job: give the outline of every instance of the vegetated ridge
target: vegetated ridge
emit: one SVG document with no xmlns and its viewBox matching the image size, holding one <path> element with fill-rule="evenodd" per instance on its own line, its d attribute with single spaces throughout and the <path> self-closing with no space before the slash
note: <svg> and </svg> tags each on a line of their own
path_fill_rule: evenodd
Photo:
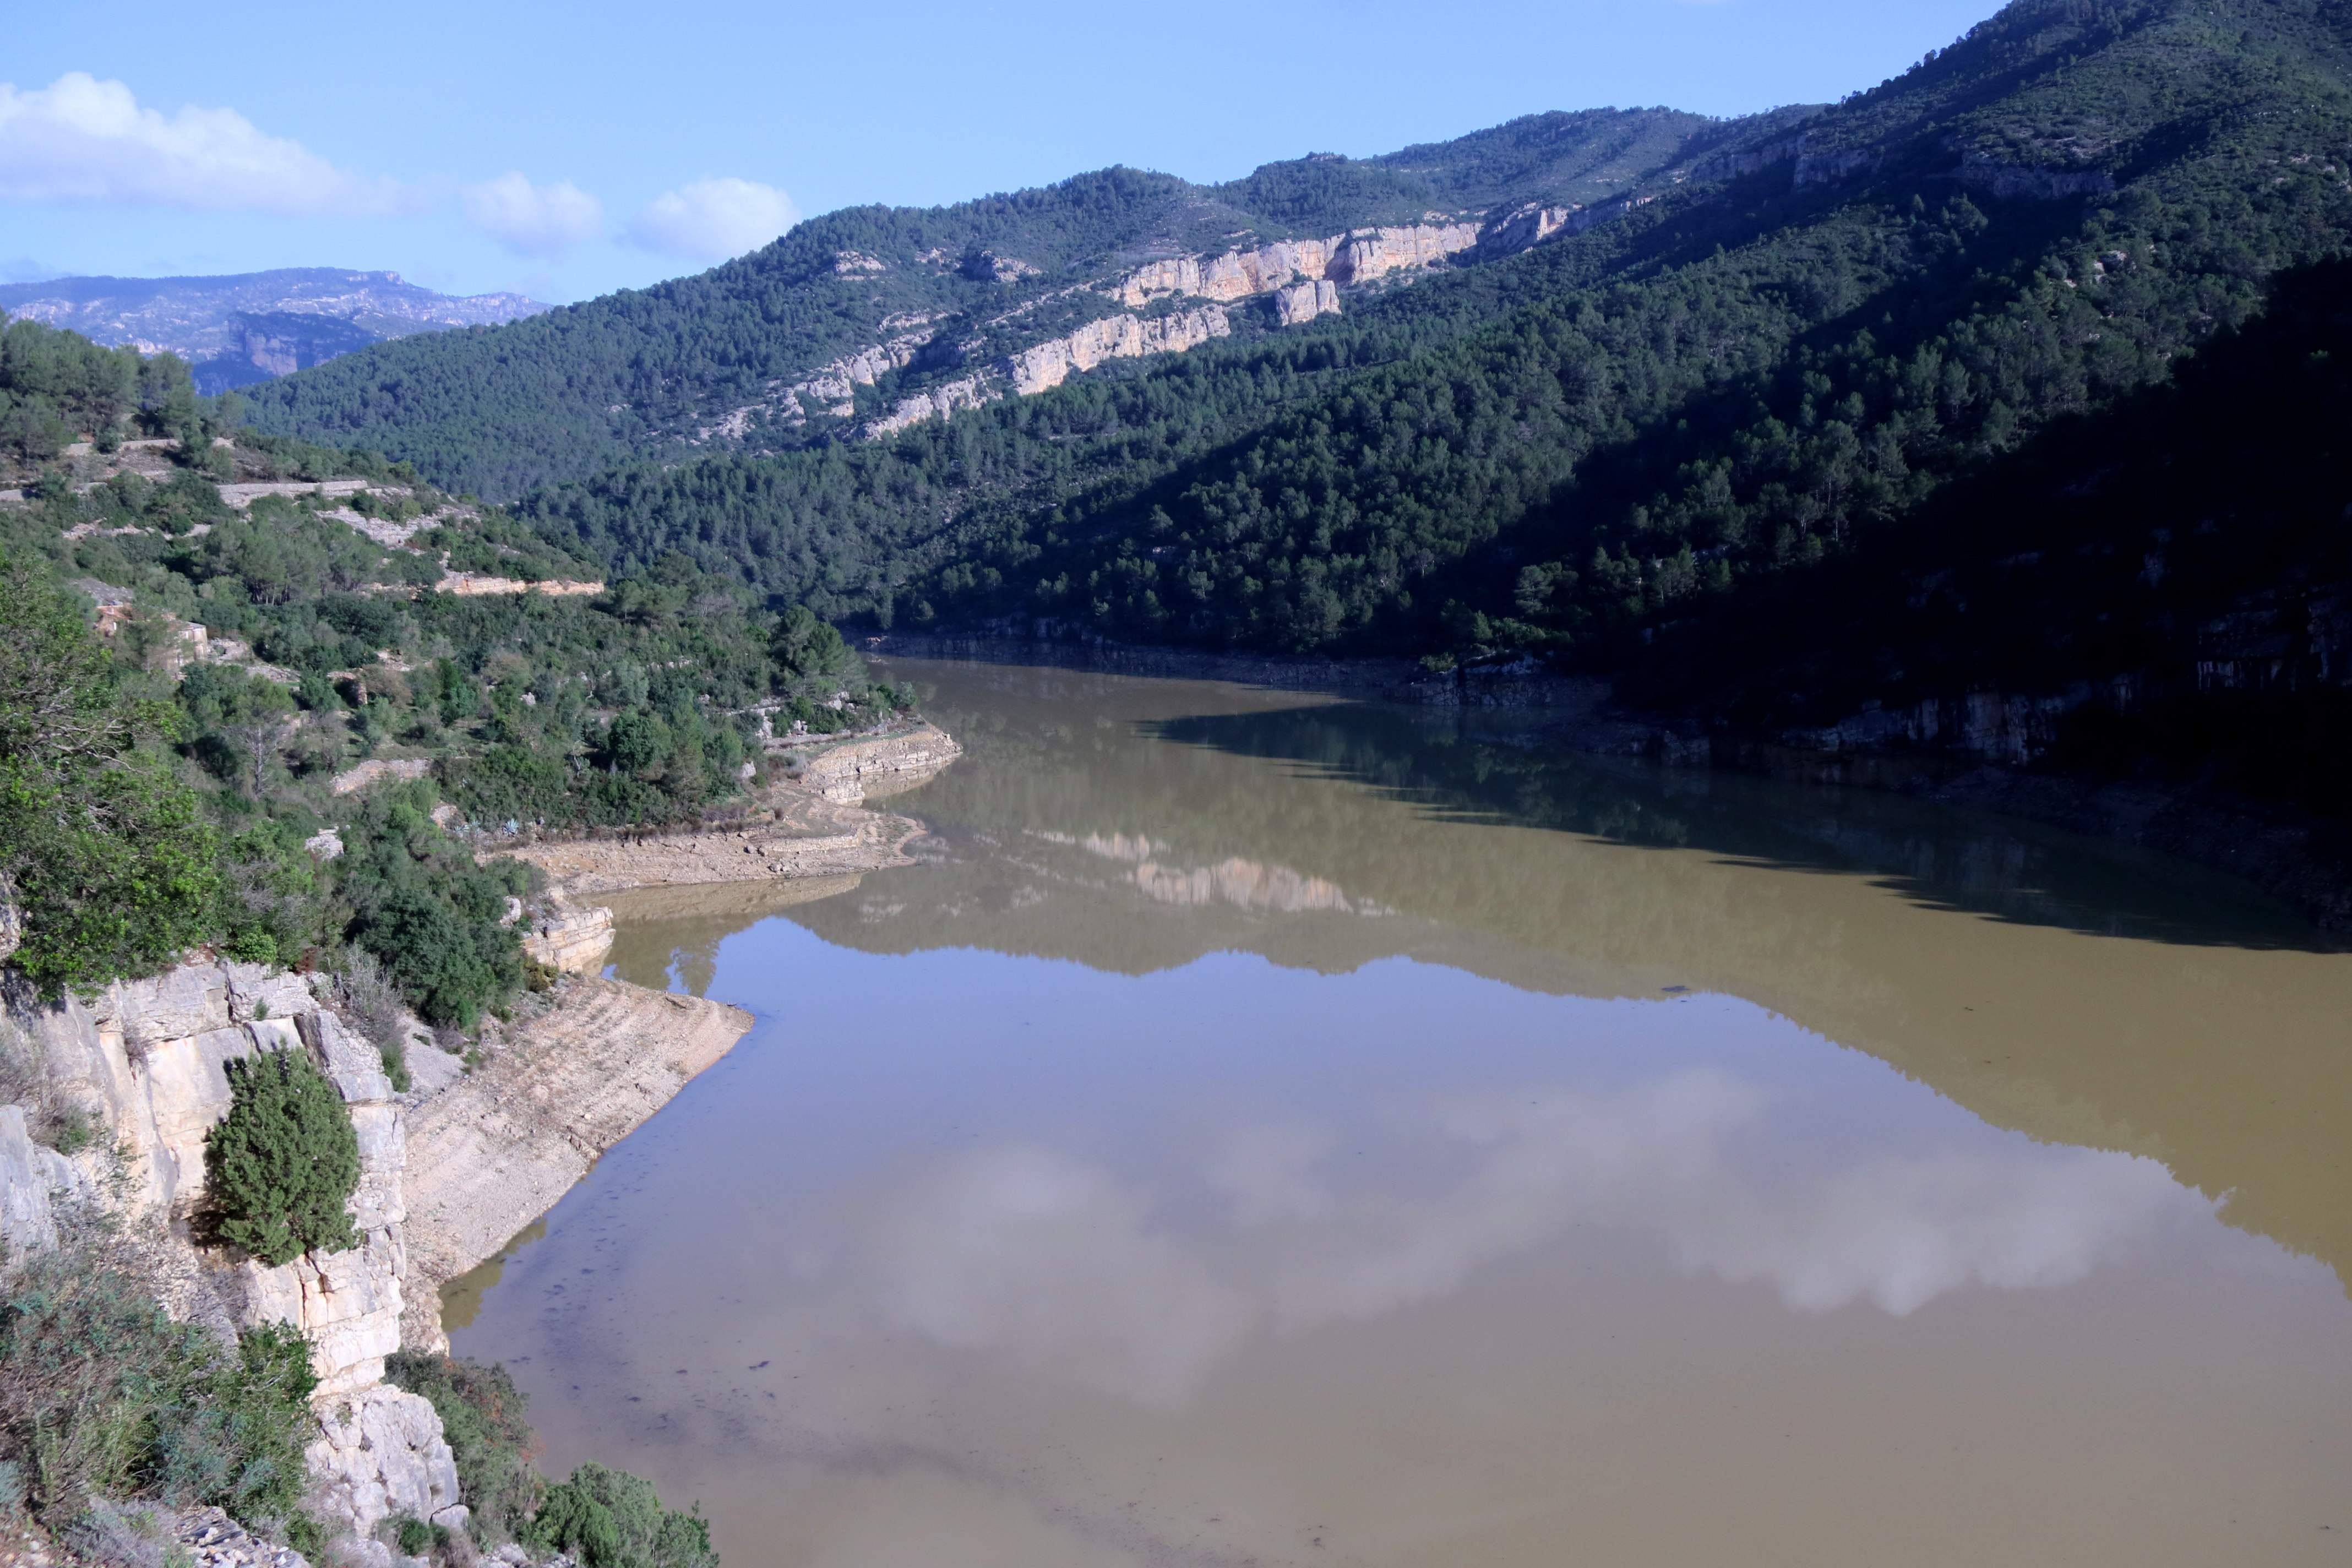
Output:
<svg viewBox="0 0 2352 1568">
<path fill-rule="evenodd" d="M 2257 541 L 2177 486 L 2158 487 L 2132 537 L 2116 521 L 2094 551 L 2174 559 L 2185 535 L 2248 571 L 2066 574 L 2047 550 L 2008 574 L 2067 595 L 2067 626 L 2108 627 L 2048 661 L 2018 658 L 2000 616 L 1935 621 L 1935 574 L 1962 568 L 1996 532 L 2012 561 L 2071 533 L 2086 483 L 2130 486 L 2151 460 L 2132 410 L 2291 297 L 2307 315 L 2352 233 L 2352 12 L 2320 0 L 2020 0 L 1901 76 L 1829 108 L 1717 124 L 1650 112 L 1539 118 L 1384 159 L 1283 163 L 1213 192 L 1121 170 L 940 214 L 837 214 L 727 269 L 473 340 L 395 344 L 273 386 L 264 422 L 373 442 L 487 485 L 552 479 L 515 503 L 551 540 L 623 563 L 677 550 L 775 594 L 872 626 L 1316 654 L 1412 654 L 1440 670 L 1521 661 L 1606 677 L 1725 737 L 2035 764 L 2098 753 L 2126 772 L 2194 751 L 2147 731 L 2154 701 L 2170 734 L 2304 735 L 2348 668 L 2331 604 L 2333 513 L 2285 520 Z M 898 289 L 1036 302 L 1020 329 L 955 362 L 880 368 L 833 426 L 810 408 L 730 434 L 709 417 L 871 334 L 818 300 L 902 308 Z M 560 333 L 575 334 L 585 384 L 616 388 L 617 343 L 647 342 L 656 321 L 666 348 L 643 363 L 671 404 L 566 426 L 528 464 L 493 412 L 475 437 L 441 414 L 551 407 L 514 378 L 551 380 Z M 1024 357 L 1125 314 L 1191 341 L 1185 352 L 1099 358 L 1018 396 Z M 1297 253 L 1387 223 L 1440 252 L 1363 281 Z M 2247 442 L 2305 473 L 2325 448 L 2266 447 L 2259 395 L 2214 409 Z M 1886 550 L 1918 567 L 1866 603 L 1822 597 Z M 1804 658 L 1823 670 L 1768 702 L 1748 676 Z M 2231 767 L 2248 783 L 2314 776 L 2274 757 Z M 1285 282 L 1222 306 L 1213 295 L 1272 266 Z M 2047 439 L 2085 455 L 2078 475 L 2050 485 Z M 964 260 L 919 263 L 933 231 L 966 244 Z M 1947 492 L 2002 496 L 1997 528 Z M 598 475 L 566 479 L 621 446 L 644 456 Z M 897 410 L 928 386 L 929 416 L 897 427 Z M 1847 722 L 1899 706 L 1929 721 Z M 1228 331 L 1178 325 L 1213 304 Z"/>
</svg>

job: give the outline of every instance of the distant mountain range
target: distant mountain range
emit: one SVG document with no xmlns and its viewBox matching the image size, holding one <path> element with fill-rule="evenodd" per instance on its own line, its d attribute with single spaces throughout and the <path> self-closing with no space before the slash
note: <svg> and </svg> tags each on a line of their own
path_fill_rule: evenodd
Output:
<svg viewBox="0 0 2352 1568">
<path fill-rule="evenodd" d="M 104 344 L 176 353 L 191 363 L 199 390 L 209 395 L 312 366 L 373 342 L 457 327 L 498 325 L 544 311 L 550 307 L 512 292 L 453 298 L 404 281 L 394 272 L 310 268 L 234 275 L 152 279 L 79 277 L 0 286 L 0 311 L 77 331 Z"/>
</svg>

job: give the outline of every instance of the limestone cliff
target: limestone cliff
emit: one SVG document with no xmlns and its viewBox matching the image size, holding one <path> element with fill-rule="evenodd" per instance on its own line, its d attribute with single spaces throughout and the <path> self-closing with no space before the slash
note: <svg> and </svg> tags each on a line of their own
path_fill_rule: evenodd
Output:
<svg viewBox="0 0 2352 1568">
<path fill-rule="evenodd" d="M 1121 314 L 1093 322 L 1073 332 L 1011 356 L 1002 367 L 1016 395 L 1030 395 L 1059 385 L 1074 372 L 1086 372 L 1108 360 L 1181 352 L 1231 333 L 1230 321 L 1222 309 L 1207 308 L 1150 318 Z"/>
<path fill-rule="evenodd" d="M 1632 198 L 1588 206 L 1520 208 L 1490 222 L 1475 218 L 1362 228 L 1327 237 L 1287 239 L 1209 255 L 1154 260 L 1098 289 L 1125 310 L 1003 356 L 981 370 L 905 397 L 863 427 L 866 439 L 883 438 L 919 423 L 1010 396 L 1034 395 L 1110 360 L 1181 353 L 1233 333 L 1226 305 L 1269 296 L 1275 323 L 1293 327 L 1340 310 L 1344 289 L 1361 287 L 1400 273 L 1440 267 L 1462 257 L 1507 255 L 1558 237 L 1580 233 L 1641 205 Z M 825 374 L 847 376 L 846 365 L 904 367 L 923 355 L 897 343 L 830 366 Z M 1155 315 L 1140 313 L 1169 300 L 1206 300 L 1205 305 Z M 830 411 L 846 415 L 855 406 L 844 402 Z M 1002 328 L 1011 315 L 989 324 Z"/>
<path fill-rule="evenodd" d="M 1325 279 L 1288 286 L 1275 291 L 1274 306 L 1277 321 L 1283 326 L 1299 325 L 1324 314 L 1338 312 L 1341 307 L 1338 284 Z"/>
<path fill-rule="evenodd" d="M 956 379 L 898 402 L 889 413 L 866 426 L 868 438 L 884 437 L 933 417 L 943 417 L 961 409 L 979 407 L 1001 395 L 983 376 L 974 375 Z"/>
<path fill-rule="evenodd" d="M 398 1346 L 404 1304 L 405 1121 L 375 1051 L 348 1029 L 303 977 L 257 965 L 195 958 L 148 981 L 115 984 L 93 998 L 11 1010 L 10 1026 L 24 1037 L 56 1101 L 96 1118 L 110 1133 L 109 1156 L 90 1151 L 70 1161 L 27 1141 L 21 1108 L 0 1110 L 0 1227 L 20 1247 L 54 1242 L 61 1203 L 103 1203 L 155 1239 L 173 1280 L 168 1303 L 177 1314 L 226 1331 L 274 1321 L 296 1323 L 311 1342 L 320 1427 L 307 1453 L 329 1524 L 347 1535 L 353 1560 L 389 1568 L 390 1552 L 371 1538 L 382 1520 L 401 1513 L 451 1526 L 465 1522 L 453 1459 L 430 1404 L 383 1383 L 384 1358 Z M 232 1102 L 226 1064 L 258 1052 L 303 1050 L 334 1083 L 349 1107 L 361 1150 L 362 1179 L 352 1207 L 361 1246 L 276 1267 L 192 1246 L 189 1222 L 202 1186 L 204 1137 Z"/>
</svg>

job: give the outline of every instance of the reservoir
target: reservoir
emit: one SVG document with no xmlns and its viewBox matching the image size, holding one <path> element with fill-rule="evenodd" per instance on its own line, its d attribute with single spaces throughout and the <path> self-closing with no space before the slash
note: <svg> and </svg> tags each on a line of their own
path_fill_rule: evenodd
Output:
<svg viewBox="0 0 2352 1568">
<path fill-rule="evenodd" d="M 1922 803 L 1580 756 L 1528 742 L 1507 717 L 1422 712 L 1211 683 L 901 659 L 887 666 L 967 754 L 888 806 L 927 825 L 918 865 L 848 879 L 618 894 L 614 973 L 749 1008 L 758 1026 L 450 1300 L 455 1353 L 508 1364 L 530 1397 L 551 1475 L 591 1457 L 651 1477 L 669 1503 L 701 1502 L 729 1568 L 1501 1568 L 1527 1564 L 2347 1564 L 2352 1546 L 2352 960 L 2262 895 L 2213 872 Z"/>
</svg>

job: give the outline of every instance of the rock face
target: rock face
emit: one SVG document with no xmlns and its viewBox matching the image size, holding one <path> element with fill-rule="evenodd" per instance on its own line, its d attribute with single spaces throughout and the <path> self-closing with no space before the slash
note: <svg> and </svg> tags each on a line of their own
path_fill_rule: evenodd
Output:
<svg viewBox="0 0 2352 1568">
<path fill-rule="evenodd" d="M 434 592 L 461 596 L 475 596 L 539 593 L 555 596 L 591 596 L 604 593 L 606 585 L 601 581 L 526 580 L 486 574 L 447 572 L 434 584 Z"/>
<path fill-rule="evenodd" d="M 530 958 L 568 973 L 597 973 L 614 942 L 613 910 L 603 907 L 576 908 L 560 902 L 548 914 L 536 921 L 522 939 L 523 949 Z"/>
<path fill-rule="evenodd" d="M 1285 327 L 1302 324 L 1324 314 L 1338 312 L 1341 307 L 1338 284 L 1326 280 L 1316 280 L 1288 286 L 1275 291 L 1274 307 L 1277 321 Z"/>
<path fill-rule="evenodd" d="M 318 1001 L 305 978 L 260 966 L 198 958 L 147 981 L 114 984 L 88 1002 L 73 997 L 15 1018 L 46 1066 L 50 1092 L 65 1103 L 102 1118 L 124 1156 L 120 1187 L 102 1193 L 94 1173 L 25 1141 L 22 1109 L 0 1108 L 0 1232 L 32 1245 L 56 1237 L 58 1197 L 77 1194 L 154 1215 L 179 1281 L 174 1310 L 235 1328 L 280 1321 L 297 1324 L 311 1342 L 321 1435 L 310 1451 L 314 1465 L 352 1510 L 330 1521 L 353 1533 L 360 1560 L 389 1564 L 388 1552 L 365 1536 L 385 1514 L 366 1510 L 387 1498 L 426 1519 L 457 1503 L 454 1465 L 429 1405 L 382 1385 L 385 1356 L 398 1347 L 404 1303 L 405 1121 L 377 1053 Z M 259 1052 L 301 1050 L 320 1067 L 350 1106 L 362 1171 L 351 1207 L 362 1244 L 344 1252 L 307 1255 L 278 1268 L 199 1253 L 187 1243 L 189 1215 L 202 1190 L 204 1138 L 232 1103 L 227 1063 Z"/>
<path fill-rule="evenodd" d="M 867 426 L 868 439 L 885 437 L 933 417 L 944 417 L 961 409 L 980 407 L 1001 395 L 991 389 L 981 375 L 972 375 L 948 382 L 919 395 L 901 400 L 888 414 Z"/>
<path fill-rule="evenodd" d="M 407 781 L 425 777 L 430 771 L 430 762 L 425 759 L 369 759 L 336 774 L 330 783 L 330 792 L 337 796 L 361 792 L 381 779 L 391 778 Z"/>
<path fill-rule="evenodd" d="M 1963 184 L 1998 198 L 2050 201 L 2084 198 L 2113 193 L 2116 187 L 2113 174 L 2102 169 L 2065 170 L 2019 166 L 1975 151 L 1963 156 L 1959 177 Z"/>
<path fill-rule="evenodd" d="M 0 1237 L 10 1256 L 56 1246 L 58 1238 L 55 1202 L 60 1195 L 89 1199 L 95 1195 L 88 1177 L 70 1159 L 31 1141 L 22 1106 L 0 1107 Z"/>
<path fill-rule="evenodd" d="M 1121 314 L 1093 322 L 1071 333 L 1009 357 L 1001 367 L 1017 395 L 1030 395 L 1060 385 L 1073 372 L 1086 372 L 1108 360 L 1181 352 L 1231 333 L 1229 319 L 1222 309 L 1206 308 L 1149 318 Z"/>
<path fill-rule="evenodd" d="M 1328 268 L 1328 274 L 1340 282 L 1362 283 L 1398 270 L 1427 267 L 1477 247 L 1481 232 L 1479 225 L 1466 222 L 1441 226 L 1423 225 L 1360 231 L 1349 237 L 1345 246 Z"/>
<path fill-rule="evenodd" d="M 1401 269 L 1427 267 L 1478 247 L 1483 234 L 1478 223 L 1466 222 L 1367 228 L 1328 238 L 1286 240 L 1210 258 L 1182 258 L 1154 262 L 1131 273 L 1106 290 L 1122 304 L 1136 310 L 1165 298 L 1198 297 L 1224 304 L 1288 288 L 1301 280 L 1361 284 Z"/>
<path fill-rule="evenodd" d="M 357 1537 L 364 1542 L 384 1520 L 405 1515 L 456 1530 L 465 1526 L 470 1512 L 459 1500 L 459 1485 L 454 1459 L 433 1405 L 422 1396 L 379 1384 L 349 1397 L 321 1402 L 320 1436 L 305 1449 L 310 1469 L 335 1519 L 350 1521 Z"/>
</svg>

